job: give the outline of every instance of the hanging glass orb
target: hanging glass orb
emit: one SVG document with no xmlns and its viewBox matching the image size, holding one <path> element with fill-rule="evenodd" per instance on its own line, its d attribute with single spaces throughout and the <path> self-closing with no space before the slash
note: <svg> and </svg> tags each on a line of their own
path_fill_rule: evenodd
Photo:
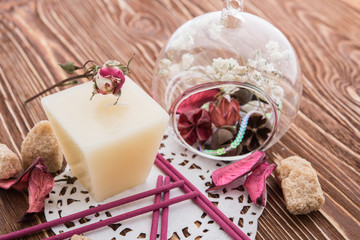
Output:
<svg viewBox="0 0 360 240">
<path fill-rule="evenodd" d="M 153 96 L 171 115 L 171 126 L 173 133 L 184 146 L 200 155 L 217 160 L 237 160 L 257 150 L 265 150 L 274 144 L 286 133 L 294 119 L 299 108 L 302 89 L 301 72 L 295 51 L 286 36 L 270 23 L 259 17 L 242 11 L 243 1 L 225 0 L 222 11 L 211 12 L 192 19 L 178 28 L 170 38 L 161 52 L 156 64 L 153 77 Z"/>
</svg>

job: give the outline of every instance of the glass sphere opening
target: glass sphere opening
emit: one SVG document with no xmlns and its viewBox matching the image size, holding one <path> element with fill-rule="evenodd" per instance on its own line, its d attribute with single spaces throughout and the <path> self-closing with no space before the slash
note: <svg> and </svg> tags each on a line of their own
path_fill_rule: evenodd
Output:
<svg viewBox="0 0 360 240">
<path fill-rule="evenodd" d="M 238 160 L 256 151 L 267 149 L 273 138 L 277 130 L 278 122 L 278 113 L 276 105 L 268 95 L 260 89 L 250 84 L 249 83 L 229 82 L 221 82 L 200 84 L 186 91 L 177 98 L 173 103 L 170 109 L 170 123 L 174 134 L 181 144 L 185 145 L 189 149 L 199 155 L 216 160 L 224 160 L 231 161 Z M 210 120 L 211 135 L 206 141 L 199 141 L 199 139 L 194 143 L 188 141 L 187 137 L 189 136 L 187 130 L 181 127 L 182 121 L 180 120 L 184 115 L 188 115 L 189 109 L 197 111 L 205 111 L 209 112 Z M 216 113 L 218 109 L 225 110 L 225 116 L 217 116 Z M 228 117 L 227 113 L 230 108 L 233 112 L 229 114 L 234 116 L 239 115 L 239 119 Z M 231 105 L 239 106 L 238 110 Z M 246 117 L 250 122 L 245 124 Z"/>
</svg>

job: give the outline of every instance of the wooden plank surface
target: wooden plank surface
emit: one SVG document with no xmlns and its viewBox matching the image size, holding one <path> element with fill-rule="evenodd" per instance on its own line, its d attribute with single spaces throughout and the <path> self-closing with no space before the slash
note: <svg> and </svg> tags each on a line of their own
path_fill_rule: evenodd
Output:
<svg viewBox="0 0 360 240">
<path fill-rule="evenodd" d="M 253 0 L 244 2 L 246 11 L 257 15 L 271 22 L 287 36 L 297 52 L 302 70 L 303 96 L 299 113 L 289 131 L 280 141 L 267 152 L 271 160 L 296 155 L 307 158 L 319 173 L 319 179 L 325 193 L 326 203 L 320 211 L 302 216 L 292 216 L 286 211 L 281 190 L 271 175 L 268 182 L 268 204 L 259 221 L 257 239 L 358 239 L 360 232 L 360 49 L 360 0 Z M 0 142 L 6 144 L 18 154 L 23 139 L 34 124 L 46 117 L 38 99 L 24 107 L 23 101 L 43 89 L 66 77 L 57 66 L 58 62 L 72 60 L 79 64 L 91 58 L 101 63 L 111 58 L 126 62 L 135 52 L 137 56 L 132 64 L 134 71 L 132 78 L 150 94 L 152 70 L 159 52 L 170 35 L 184 22 L 203 13 L 222 9 L 222 0 L 89 0 L 1 0 L 0 8 Z M 17 192 L 0 190 L 0 235 L 45 221 L 43 216 L 36 217 L 30 223 L 20 224 L 16 222 L 27 208 L 27 195 Z M 49 230 L 24 239 L 41 239 L 52 234 Z"/>
</svg>

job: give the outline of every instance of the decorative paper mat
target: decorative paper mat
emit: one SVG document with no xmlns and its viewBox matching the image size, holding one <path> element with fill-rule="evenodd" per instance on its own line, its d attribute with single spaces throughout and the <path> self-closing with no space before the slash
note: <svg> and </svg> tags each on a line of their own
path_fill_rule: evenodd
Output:
<svg viewBox="0 0 360 240">
<path fill-rule="evenodd" d="M 257 219 L 261 216 L 263 208 L 255 205 L 250 200 L 247 192 L 242 186 L 244 179 L 240 179 L 223 189 L 210 193 L 205 193 L 211 180 L 211 173 L 218 168 L 227 165 L 223 162 L 207 159 L 194 154 L 183 147 L 167 131 L 161 145 L 160 151 L 171 163 L 175 168 L 189 180 L 203 193 L 251 239 L 255 239 L 257 228 Z M 165 175 L 154 165 L 147 180 L 144 184 L 128 190 L 102 202 L 95 202 L 78 180 L 73 183 L 57 182 L 45 203 L 45 214 L 47 221 L 53 220 L 85 209 L 151 189 L 155 187 L 158 174 Z M 194 239 L 200 236 L 204 239 L 231 239 L 223 230 L 192 201 L 188 200 L 169 207 L 168 239 L 174 235 L 181 239 Z M 148 213 L 96 230 L 83 234 L 91 239 L 148 239 L 150 233 L 152 213 Z M 51 229 L 57 234 L 64 232 L 114 216 L 154 203 L 154 196 L 89 216 Z M 74 177 L 68 168 L 54 179 L 62 179 L 66 176 Z M 177 196 L 184 193 L 179 189 L 170 190 L 170 198 Z"/>
</svg>

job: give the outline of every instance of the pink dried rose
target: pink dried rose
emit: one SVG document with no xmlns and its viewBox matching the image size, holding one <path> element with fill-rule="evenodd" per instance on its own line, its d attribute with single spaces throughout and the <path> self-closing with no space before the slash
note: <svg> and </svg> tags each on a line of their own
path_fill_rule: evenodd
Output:
<svg viewBox="0 0 360 240">
<path fill-rule="evenodd" d="M 211 176 L 212 180 L 212 186 L 205 191 L 211 191 L 225 186 L 229 184 L 235 180 L 244 176 L 250 172 L 259 164 L 263 161 L 266 157 L 265 153 L 261 151 L 257 151 L 252 154 L 240 160 L 222 168 L 220 168 L 214 171 Z"/>
<path fill-rule="evenodd" d="M 53 187 L 54 185 L 54 179 L 47 171 L 43 161 L 39 156 L 29 168 L 22 173 L 17 179 L 12 179 L 0 180 L 0 188 L 6 189 L 13 188 L 19 191 L 22 191 L 28 189 L 29 197 L 29 208 L 24 215 L 20 221 L 25 221 L 31 218 L 35 214 L 42 211 L 44 206 L 44 201 Z"/>
<path fill-rule="evenodd" d="M 199 109 L 193 109 L 180 114 L 178 121 L 178 129 L 180 133 L 183 138 L 189 145 L 193 145 L 196 141 L 203 142 L 210 138 L 212 134 L 212 130 L 210 116 L 206 110 L 197 108 Z"/>
<path fill-rule="evenodd" d="M 222 98 L 220 101 L 219 105 L 217 107 L 212 101 L 209 106 L 209 111 L 211 118 L 211 120 L 214 124 L 218 128 L 225 125 L 235 125 L 238 120 L 239 122 L 240 118 L 240 106 L 238 102 L 234 99 L 233 99 L 229 102 L 226 98 Z"/>
<path fill-rule="evenodd" d="M 201 108 L 204 104 L 208 102 L 215 101 L 217 96 L 220 92 L 220 89 L 212 89 L 204 91 L 192 95 L 181 102 L 180 106 L 177 108 L 176 113 L 180 114 L 184 112 L 189 111 L 196 108 Z"/>
<path fill-rule="evenodd" d="M 266 180 L 276 168 L 276 164 L 270 164 L 265 161 L 256 167 L 253 171 L 246 179 L 244 184 L 244 188 L 248 191 L 250 198 L 252 202 L 261 206 L 265 206 L 266 204 L 265 194 L 266 186 Z"/>
<path fill-rule="evenodd" d="M 120 89 L 121 89 L 125 81 L 125 75 L 121 69 L 119 68 L 120 64 L 120 63 L 115 60 L 109 60 L 102 66 L 96 75 L 94 81 L 94 90 L 98 93 L 105 94 L 103 95 L 109 94 L 113 94 L 115 95 L 120 93 Z"/>
</svg>

